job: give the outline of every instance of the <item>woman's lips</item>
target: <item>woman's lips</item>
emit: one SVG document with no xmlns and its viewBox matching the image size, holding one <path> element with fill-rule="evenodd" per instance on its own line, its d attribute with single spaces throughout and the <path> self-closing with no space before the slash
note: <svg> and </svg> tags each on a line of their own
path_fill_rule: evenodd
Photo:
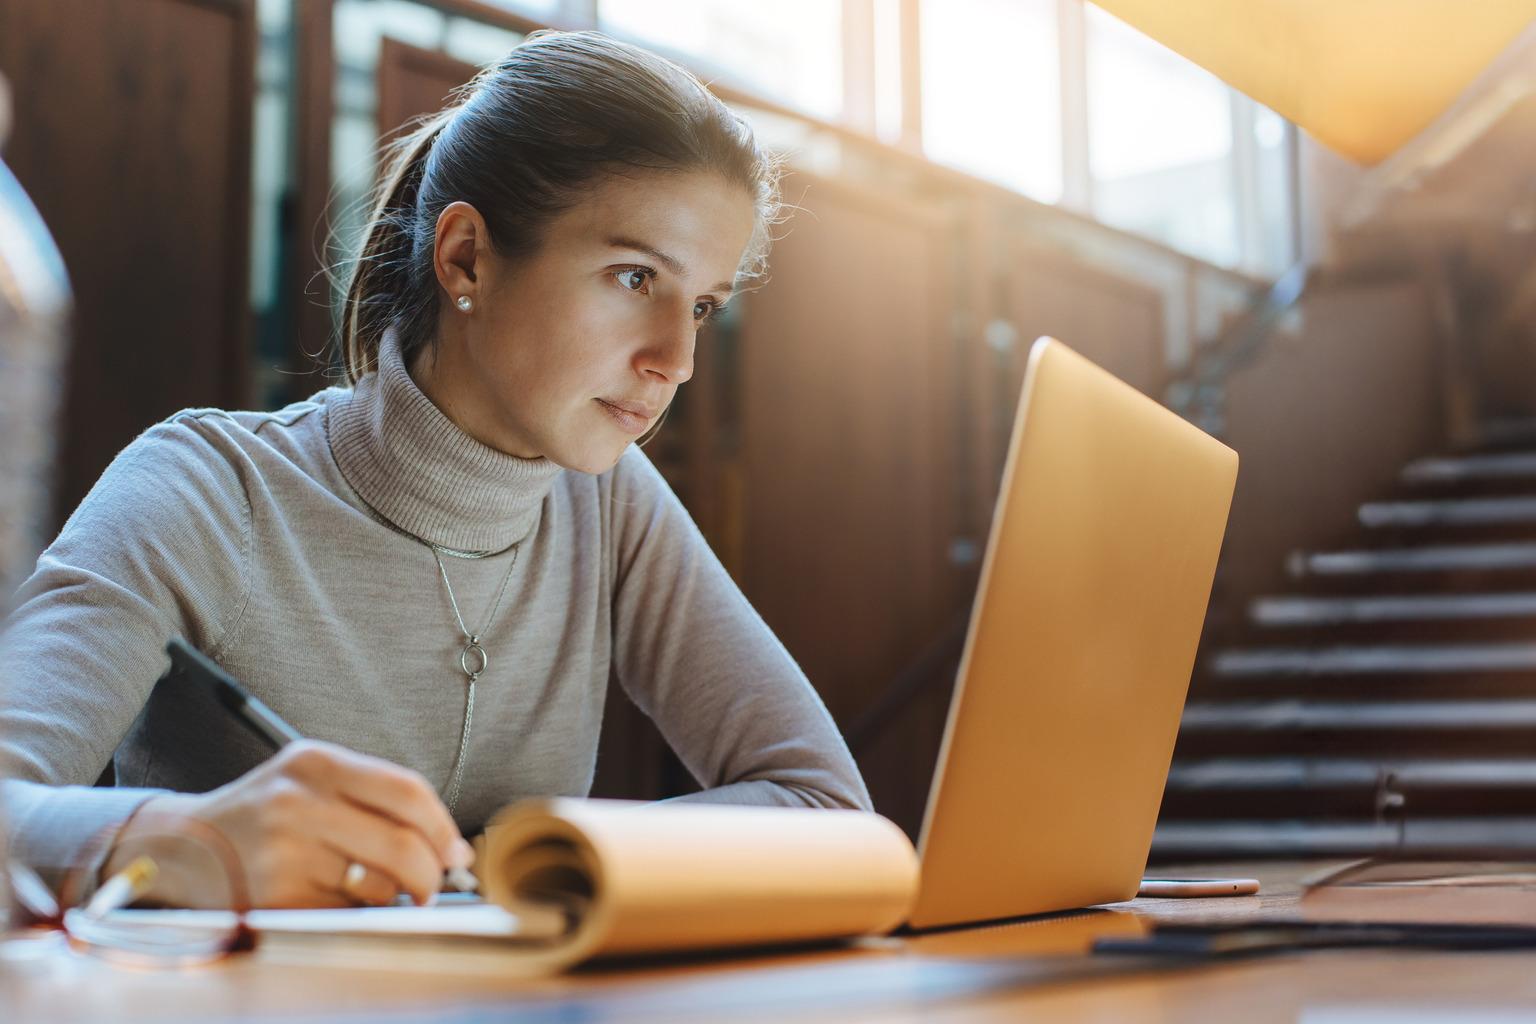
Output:
<svg viewBox="0 0 1536 1024">
<path fill-rule="evenodd" d="M 659 411 L 654 407 L 637 402 L 596 399 L 605 412 L 626 432 L 637 436 L 645 432 Z"/>
</svg>

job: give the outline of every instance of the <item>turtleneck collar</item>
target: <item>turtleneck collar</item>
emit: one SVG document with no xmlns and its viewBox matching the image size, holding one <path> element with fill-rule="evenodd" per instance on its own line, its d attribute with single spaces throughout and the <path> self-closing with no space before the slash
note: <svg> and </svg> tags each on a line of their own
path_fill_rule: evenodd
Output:
<svg viewBox="0 0 1536 1024">
<path fill-rule="evenodd" d="M 486 446 L 462 431 L 416 386 L 403 363 L 393 330 L 382 337 L 376 368 L 330 406 L 327 427 L 332 451 L 346 480 L 372 509 L 401 529 L 429 543 L 465 551 L 500 551 L 520 541 L 531 531 L 560 467 L 547 459 L 521 459 Z"/>
</svg>

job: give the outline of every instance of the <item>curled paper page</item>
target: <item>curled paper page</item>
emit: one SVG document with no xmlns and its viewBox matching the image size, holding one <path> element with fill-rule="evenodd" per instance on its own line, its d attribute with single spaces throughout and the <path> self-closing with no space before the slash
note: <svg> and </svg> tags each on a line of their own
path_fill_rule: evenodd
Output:
<svg viewBox="0 0 1536 1024">
<path fill-rule="evenodd" d="M 566 915 L 566 934 L 520 948 L 520 956 L 532 956 L 553 971 L 597 957 L 823 941 L 887 933 L 904 921 L 916 892 L 919 862 L 910 841 L 896 825 L 877 815 L 858 811 L 563 799 L 524 801 L 503 812 L 488 830 L 480 873 L 487 897 L 516 914 L 557 909 Z"/>
</svg>

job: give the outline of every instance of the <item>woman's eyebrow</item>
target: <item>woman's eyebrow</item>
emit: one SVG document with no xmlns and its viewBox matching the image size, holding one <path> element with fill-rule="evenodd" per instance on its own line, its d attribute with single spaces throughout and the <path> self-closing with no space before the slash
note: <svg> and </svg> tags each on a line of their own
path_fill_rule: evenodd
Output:
<svg viewBox="0 0 1536 1024">
<path fill-rule="evenodd" d="M 680 277 L 686 276 L 686 267 L 674 257 L 641 241 L 622 236 L 608 238 L 608 246 L 639 252 L 652 258 L 664 265 L 669 271 Z M 734 282 L 728 280 L 716 284 L 710 291 L 723 291 L 729 293 L 734 291 Z"/>
</svg>

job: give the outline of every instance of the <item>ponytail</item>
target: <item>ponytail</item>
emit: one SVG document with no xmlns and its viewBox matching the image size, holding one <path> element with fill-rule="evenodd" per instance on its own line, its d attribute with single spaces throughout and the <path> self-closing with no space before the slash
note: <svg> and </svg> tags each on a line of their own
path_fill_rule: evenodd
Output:
<svg viewBox="0 0 1536 1024">
<path fill-rule="evenodd" d="M 417 306 L 411 293 L 425 283 L 435 282 L 435 275 L 428 274 L 425 281 L 411 270 L 422 254 L 418 253 L 416 205 L 428 157 L 439 134 L 452 117 L 456 108 L 451 107 L 417 120 L 415 126 L 390 142 L 385 150 L 381 173 L 370 207 L 367 236 L 355 262 L 344 300 L 340 330 L 344 372 L 350 385 L 375 368 L 382 333 Z M 424 254 L 430 264 L 431 252 Z"/>
</svg>

